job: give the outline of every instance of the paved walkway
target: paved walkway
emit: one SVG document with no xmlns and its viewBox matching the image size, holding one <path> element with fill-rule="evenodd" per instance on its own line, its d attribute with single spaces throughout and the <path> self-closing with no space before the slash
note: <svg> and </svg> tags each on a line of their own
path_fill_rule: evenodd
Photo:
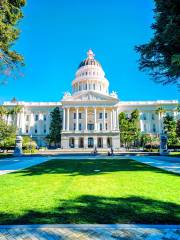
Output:
<svg viewBox="0 0 180 240">
<path fill-rule="evenodd" d="M 24 225 L 4 226 L 0 226 L 0 240 L 21 240 L 19 239 L 27 240 L 46 240 L 44 239 L 53 240 L 106 240 L 167 240 L 180 240 L 180 226 L 172 225 L 128 225 L 124 224 L 100 225 L 76 225 L 67 224 L 63 225 Z"/>
<path fill-rule="evenodd" d="M 148 164 L 149 165 L 155 167 L 171 172 L 178 173 L 180 174 L 180 158 L 177 158 L 165 156 L 152 156 L 154 157 L 148 156 L 132 156 L 130 158 L 142 163 Z"/>
<path fill-rule="evenodd" d="M 10 158 L 0 159 L 0 175 L 2 175 L 16 171 L 24 169 L 38 164 L 42 163 L 51 159 L 50 157 L 36 157 L 30 156 L 32 157 L 16 157 Z"/>
</svg>

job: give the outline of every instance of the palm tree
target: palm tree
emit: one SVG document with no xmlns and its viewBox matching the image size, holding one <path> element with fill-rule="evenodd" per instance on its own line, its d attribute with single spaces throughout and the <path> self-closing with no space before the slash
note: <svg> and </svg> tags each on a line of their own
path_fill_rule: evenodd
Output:
<svg viewBox="0 0 180 240">
<path fill-rule="evenodd" d="M 0 106 L 0 119 L 2 120 L 4 116 L 6 116 L 8 112 L 7 108 L 3 106 Z"/>
<path fill-rule="evenodd" d="M 180 112 L 180 104 L 178 104 L 176 110 L 179 114 Z"/>
<path fill-rule="evenodd" d="M 18 115 L 21 111 L 22 110 L 22 106 L 18 105 L 14 106 L 11 110 L 10 108 L 9 114 L 12 115 L 13 121 L 13 125 L 18 127 L 19 122 L 18 119 L 19 121 Z"/>
<path fill-rule="evenodd" d="M 162 118 L 164 113 L 166 112 L 164 108 L 161 106 L 162 107 L 158 107 L 155 111 L 155 112 L 158 116 L 159 130 L 159 135 L 162 131 L 161 127 L 162 125 Z"/>
</svg>

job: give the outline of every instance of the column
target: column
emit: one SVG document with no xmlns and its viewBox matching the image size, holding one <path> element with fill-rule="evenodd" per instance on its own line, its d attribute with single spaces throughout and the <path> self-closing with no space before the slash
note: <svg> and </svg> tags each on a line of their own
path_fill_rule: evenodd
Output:
<svg viewBox="0 0 180 240">
<path fill-rule="evenodd" d="M 116 114 L 116 110 L 114 110 L 114 128 L 116 131 L 117 125 L 117 120 L 116 122 L 117 119 Z"/>
<path fill-rule="evenodd" d="M 66 129 L 66 125 L 65 127 L 66 123 L 66 112 L 64 107 L 63 110 L 63 131 L 67 130 Z"/>
<path fill-rule="evenodd" d="M 69 131 L 69 108 L 67 108 L 67 131 Z"/>
<path fill-rule="evenodd" d="M 85 108 L 85 131 L 87 131 L 87 108 Z"/>
<path fill-rule="evenodd" d="M 118 115 L 118 109 L 116 109 L 116 127 L 118 131 L 119 129 L 119 115 L 118 117 L 119 113 Z"/>
<path fill-rule="evenodd" d="M 113 114 L 111 110 L 110 115 L 110 129 L 112 132 L 113 128 Z"/>
<path fill-rule="evenodd" d="M 112 111 L 112 122 L 113 128 L 111 129 L 115 130 L 115 119 L 114 108 Z"/>
<path fill-rule="evenodd" d="M 79 129 L 79 109 L 77 107 L 76 112 L 76 131 L 80 130 Z"/>
<path fill-rule="evenodd" d="M 97 119 L 96 108 L 94 108 L 94 130 L 97 131 L 97 121 L 96 123 Z"/>
<path fill-rule="evenodd" d="M 103 130 L 105 130 L 105 107 L 103 110 Z"/>
<path fill-rule="evenodd" d="M 149 111 L 148 113 L 148 119 L 147 117 L 148 121 L 148 133 L 151 133 L 151 115 Z"/>
</svg>

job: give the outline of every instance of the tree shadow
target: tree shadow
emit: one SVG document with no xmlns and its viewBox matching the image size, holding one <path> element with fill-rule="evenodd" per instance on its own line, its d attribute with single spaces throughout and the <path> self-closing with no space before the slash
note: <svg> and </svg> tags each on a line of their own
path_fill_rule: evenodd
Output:
<svg viewBox="0 0 180 240">
<path fill-rule="evenodd" d="M 81 224 L 85 224 L 89 223 L 94 224 L 96 223 L 101 224 L 113 224 L 117 223 L 138 224 L 180 224 L 180 206 L 176 204 L 137 196 L 130 196 L 122 198 L 114 198 L 97 196 L 89 195 L 83 195 L 80 197 L 75 199 L 69 200 L 63 200 L 59 201 L 59 206 L 55 208 L 48 210 L 27 210 L 24 214 L 20 215 L 16 214 L 10 214 L 3 212 L 0 213 L 0 224 L 66 224 L 70 223 Z"/>
<path fill-rule="evenodd" d="M 21 174 L 21 176 L 30 176 L 48 174 L 66 174 L 71 176 L 82 175 L 86 176 L 88 175 L 103 174 L 112 172 L 125 171 L 149 171 L 159 173 L 163 173 L 173 175 L 179 175 L 175 173 L 168 172 L 164 170 L 150 166 L 146 164 L 140 163 L 134 160 L 128 159 L 108 159 L 100 160 L 102 159 L 93 160 L 95 159 L 89 160 L 70 160 L 66 159 L 66 160 L 55 159 L 26 169 L 13 173 L 14 174 Z"/>
</svg>

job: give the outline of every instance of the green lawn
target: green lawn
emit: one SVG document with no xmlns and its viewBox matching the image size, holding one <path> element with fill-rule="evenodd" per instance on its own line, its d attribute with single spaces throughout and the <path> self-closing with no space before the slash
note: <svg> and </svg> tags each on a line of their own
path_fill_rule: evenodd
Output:
<svg viewBox="0 0 180 240">
<path fill-rule="evenodd" d="M 16 224 L 39 223 L 128 223 L 179 224 L 180 222 L 180 183 L 180 179 L 178 175 L 169 173 L 134 161 L 125 159 L 113 160 L 54 160 L 11 174 L 0 176 L 0 224 Z"/>
</svg>

